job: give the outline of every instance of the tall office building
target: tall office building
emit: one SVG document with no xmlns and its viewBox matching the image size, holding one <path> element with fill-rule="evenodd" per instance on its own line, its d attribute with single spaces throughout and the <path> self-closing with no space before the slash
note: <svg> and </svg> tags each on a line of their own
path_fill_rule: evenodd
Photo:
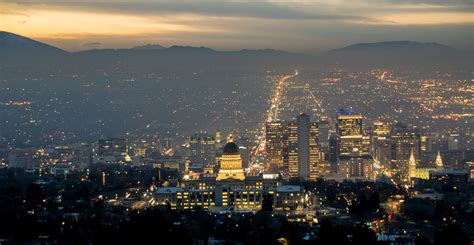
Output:
<svg viewBox="0 0 474 245">
<path fill-rule="evenodd" d="M 329 140 L 330 135 L 329 134 L 329 129 L 330 129 L 328 121 L 319 121 L 317 127 L 318 125 L 318 146 L 320 153 L 320 160 L 323 161 L 328 161 L 329 159 L 329 153 L 330 149 Z"/>
<path fill-rule="evenodd" d="M 376 136 L 382 136 L 386 137 L 390 136 L 392 129 L 392 125 L 389 123 L 376 120 L 373 124 L 373 135 Z"/>
<path fill-rule="evenodd" d="M 193 169 L 199 169 L 205 167 L 215 167 L 216 163 L 216 142 L 214 137 L 209 135 L 205 133 L 197 133 L 191 137 L 189 141 L 190 153 L 190 167 Z"/>
<path fill-rule="evenodd" d="M 297 116 L 297 140 L 298 162 L 298 177 L 302 179 L 309 179 L 310 177 L 310 121 L 309 116 L 303 113 Z"/>
<path fill-rule="evenodd" d="M 389 168 L 390 166 L 391 153 L 390 148 L 390 137 L 392 130 L 392 125 L 389 123 L 376 120 L 373 124 L 373 130 L 372 145 L 371 149 L 370 154 L 378 164 L 385 168 Z"/>
<path fill-rule="evenodd" d="M 290 178 L 298 178 L 306 180 L 315 180 L 318 175 L 319 152 L 318 141 L 319 132 L 318 128 L 318 124 L 310 121 L 310 117 L 304 113 L 297 116 L 296 122 L 289 122 L 286 128 L 286 136 L 284 141 L 284 145 L 287 145 L 286 150 L 284 165 L 287 166 L 287 171 Z"/>
<path fill-rule="evenodd" d="M 285 156 L 285 164 L 284 162 L 286 172 L 287 172 L 290 178 L 298 178 L 298 149 L 297 145 L 298 141 L 298 133 L 297 128 L 298 130 L 297 123 L 295 122 L 291 122 L 287 124 L 287 129 L 286 144 L 287 146 Z"/>
<path fill-rule="evenodd" d="M 362 135 L 362 115 L 360 114 L 355 113 L 351 110 L 347 110 L 341 109 L 337 111 L 336 132 L 340 137 L 353 136 L 357 136 Z"/>
<path fill-rule="evenodd" d="M 314 122 L 310 122 L 309 139 L 309 174 L 310 174 L 309 178 L 312 180 L 316 180 L 316 179 L 321 172 L 328 172 L 323 170 L 325 169 L 320 169 L 319 163 L 321 163 L 320 158 L 319 137 L 319 130 L 318 123 Z"/>
<path fill-rule="evenodd" d="M 416 130 L 412 129 L 405 125 L 401 124 L 397 124 L 391 137 L 391 166 L 394 171 L 398 172 L 401 181 L 409 183 L 409 160 L 412 149 L 413 151 L 414 157 L 418 162 L 420 158 L 420 134 Z"/>
<path fill-rule="evenodd" d="M 266 158 L 268 163 L 275 164 L 279 167 L 282 167 L 284 162 L 285 146 L 285 138 L 287 133 L 286 126 L 282 122 L 278 121 L 279 122 L 267 122 L 266 127 Z"/>
<path fill-rule="evenodd" d="M 336 130 L 339 140 L 339 156 L 343 156 L 348 157 L 355 156 L 368 155 L 368 150 L 369 150 L 367 142 L 366 143 L 367 138 L 364 138 L 362 132 L 362 115 L 349 110 L 338 110 L 337 113 Z"/>
<path fill-rule="evenodd" d="M 348 177 L 357 177 L 366 178 L 371 176 L 373 160 L 369 154 L 370 148 L 370 137 L 363 135 L 362 124 L 363 116 L 359 113 L 355 113 L 351 110 L 344 110 L 342 109 L 337 111 L 336 132 L 338 139 L 338 155 L 339 163 L 338 172 L 341 172 Z"/>
</svg>

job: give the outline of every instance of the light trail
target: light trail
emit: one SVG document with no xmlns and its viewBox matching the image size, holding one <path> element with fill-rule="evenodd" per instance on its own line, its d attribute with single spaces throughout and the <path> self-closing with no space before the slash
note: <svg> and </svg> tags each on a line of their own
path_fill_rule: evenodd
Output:
<svg viewBox="0 0 474 245">
<path fill-rule="evenodd" d="M 314 94 L 309 88 L 309 84 L 306 84 L 305 89 L 310 95 L 313 100 L 315 105 L 317 105 L 322 113 L 324 113 L 325 110 L 324 109 L 322 105 L 322 100 L 318 100 Z"/>
<path fill-rule="evenodd" d="M 265 151 L 266 135 L 265 128 L 267 122 L 278 121 L 278 108 L 286 81 L 299 75 L 299 71 L 295 70 L 293 74 L 285 76 L 280 79 L 273 95 L 270 101 L 271 101 L 267 116 L 265 121 L 261 123 L 261 134 L 258 138 L 258 142 L 256 148 L 255 146 L 251 155 L 252 156 L 250 164 L 252 168 L 262 170 L 262 166 L 259 164 L 258 159 Z"/>
</svg>

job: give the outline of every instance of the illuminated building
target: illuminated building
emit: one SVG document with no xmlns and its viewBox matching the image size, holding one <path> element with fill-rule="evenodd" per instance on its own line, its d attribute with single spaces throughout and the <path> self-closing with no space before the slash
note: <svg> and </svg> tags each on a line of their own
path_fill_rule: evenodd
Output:
<svg viewBox="0 0 474 245">
<path fill-rule="evenodd" d="M 435 164 L 437 169 L 440 170 L 444 168 L 443 160 L 442 160 L 440 151 L 438 149 L 438 152 L 435 160 Z"/>
<path fill-rule="evenodd" d="M 392 135 L 391 140 L 391 163 L 392 170 L 398 173 L 400 180 L 405 183 L 409 183 L 409 160 L 412 150 L 417 161 L 417 165 L 420 160 L 420 135 L 414 130 L 410 129 L 404 125 L 399 124 L 395 127 L 395 131 Z"/>
<path fill-rule="evenodd" d="M 284 140 L 286 136 L 286 126 L 281 122 L 267 122 L 266 127 L 266 156 L 267 162 L 272 163 L 270 164 L 275 164 L 280 167 L 283 167 L 285 147 Z"/>
<path fill-rule="evenodd" d="M 346 179 L 350 179 L 357 180 L 357 179 L 364 180 L 374 180 L 373 158 L 368 155 L 363 156 L 351 157 L 344 157 L 344 156 L 339 159 L 337 173 L 342 177 Z"/>
<path fill-rule="evenodd" d="M 310 179 L 310 153 L 309 155 L 310 147 L 310 123 L 309 116 L 305 114 L 301 114 L 297 116 L 297 145 L 296 145 L 298 160 L 297 169 L 297 173 L 298 178 L 305 179 Z"/>
<path fill-rule="evenodd" d="M 298 156 L 297 139 L 298 141 L 297 132 L 297 123 L 293 122 L 289 122 L 287 129 L 288 130 L 287 141 L 287 149 L 285 161 L 285 169 L 287 173 L 290 178 L 297 178 L 298 176 Z"/>
<path fill-rule="evenodd" d="M 331 167 L 332 166 L 331 162 L 325 161 L 320 161 L 317 165 L 317 171 L 318 175 L 326 175 L 331 173 L 332 172 Z"/>
<path fill-rule="evenodd" d="M 320 156 L 320 152 L 318 144 L 319 130 L 319 124 L 314 122 L 313 122 L 311 123 L 310 123 L 309 144 L 309 176 L 310 180 L 316 180 L 316 179 L 320 173 L 319 170 Z"/>
<path fill-rule="evenodd" d="M 221 136 L 222 138 L 221 133 L 218 129 L 216 132 L 216 134 L 215 138 L 216 144 L 220 144 L 221 142 Z"/>
<path fill-rule="evenodd" d="M 216 142 L 213 136 L 203 133 L 199 133 L 191 137 L 189 141 L 190 157 L 190 168 L 195 169 L 201 169 L 207 166 L 215 167 L 216 163 Z"/>
<path fill-rule="evenodd" d="M 318 124 L 319 135 L 318 136 L 318 145 L 320 152 L 320 160 L 328 160 L 329 158 L 329 148 L 330 150 L 329 139 L 330 135 L 329 134 L 329 129 L 330 129 L 328 121 L 319 121 Z"/>
<path fill-rule="evenodd" d="M 289 185 L 287 186 L 279 186 L 275 189 L 273 197 L 273 202 L 276 210 L 302 210 L 304 204 L 309 202 L 308 194 L 306 195 L 300 186 L 295 186 Z"/>
<path fill-rule="evenodd" d="M 315 180 L 318 174 L 317 171 L 317 165 L 319 161 L 318 134 L 319 135 L 317 123 L 311 123 L 308 115 L 303 113 L 297 116 L 296 122 L 289 122 L 287 129 L 288 133 L 287 140 L 288 138 L 287 159 L 287 166 L 289 178 L 298 178 L 306 180 Z"/>
<path fill-rule="evenodd" d="M 98 143 L 98 154 L 94 159 L 94 163 L 108 163 L 112 164 L 119 163 L 117 164 L 130 163 L 131 159 L 128 153 L 127 142 L 125 138 L 110 138 L 106 139 L 100 139 Z"/>
<path fill-rule="evenodd" d="M 127 152 L 127 146 L 126 139 L 124 138 L 109 138 L 107 139 L 101 139 L 99 140 L 98 151 L 98 155 L 101 156 L 125 156 Z"/>
<path fill-rule="evenodd" d="M 360 178 L 373 179 L 373 158 L 369 155 L 370 151 L 370 137 L 363 135 L 362 126 L 362 115 L 349 110 L 337 110 L 336 130 L 338 142 L 338 173 L 348 178 Z"/>
<path fill-rule="evenodd" d="M 390 169 L 391 159 L 391 149 L 390 138 L 385 136 L 373 136 L 372 141 L 371 154 L 373 157 L 375 161 L 379 162 L 381 166 L 385 168 Z"/>
<path fill-rule="evenodd" d="M 244 180 L 245 177 L 242 165 L 242 160 L 239 152 L 239 148 L 233 141 L 231 137 L 223 150 L 223 153 L 220 159 L 220 168 L 216 179 L 217 181 L 231 179 L 240 180 Z"/>
<path fill-rule="evenodd" d="M 339 140 L 338 146 L 339 157 L 344 156 L 359 156 L 368 155 L 370 143 L 369 138 L 363 136 L 362 131 L 362 115 L 353 112 L 348 110 L 338 110 L 337 113 L 336 130 Z"/>
<path fill-rule="evenodd" d="M 167 190 L 160 188 L 154 193 L 159 204 L 164 204 L 169 203 L 171 208 L 184 209 L 192 209 L 198 207 L 211 210 L 260 210 L 264 195 L 274 195 L 275 190 L 280 184 L 280 176 L 277 174 L 245 174 L 242 167 L 242 160 L 240 155 L 239 148 L 230 137 L 228 144 L 224 145 L 222 156 L 220 159 L 218 172 L 193 174 L 184 176 L 182 184 L 179 188 L 175 188 Z"/>
<path fill-rule="evenodd" d="M 409 173 L 410 183 L 413 187 L 414 183 L 413 182 L 414 180 L 417 176 L 417 166 L 415 158 L 413 149 L 412 148 L 409 160 Z"/>
<path fill-rule="evenodd" d="M 431 183 L 432 183 L 439 188 L 443 186 L 452 186 L 455 188 L 460 189 L 464 187 L 465 187 L 468 182 L 469 178 L 469 174 L 467 170 L 444 169 L 442 170 L 429 172 L 429 178 Z"/>
<path fill-rule="evenodd" d="M 385 168 L 389 168 L 390 166 L 391 153 L 390 148 L 390 137 L 392 130 L 392 124 L 388 123 L 377 120 L 373 124 L 373 130 L 372 145 L 370 154 L 373 156 L 374 160 L 378 162 L 382 166 Z"/>
<path fill-rule="evenodd" d="M 421 142 L 420 149 L 423 153 L 427 153 L 431 152 L 431 140 L 429 136 L 427 135 L 422 135 L 420 139 L 421 139 Z"/>
<path fill-rule="evenodd" d="M 473 181 L 474 179 L 474 162 L 472 161 L 468 162 L 466 164 L 468 168 L 469 173 L 469 177 L 470 181 Z"/>
<path fill-rule="evenodd" d="M 352 136 L 357 136 L 362 135 L 362 116 L 361 114 L 357 114 L 350 110 L 345 110 L 341 109 L 336 112 L 337 114 L 336 127 L 336 131 L 339 137 Z"/>
<path fill-rule="evenodd" d="M 373 135 L 376 136 L 382 136 L 386 137 L 390 136 L 392 129 L 392 125 L 389 123 L 376 120 L 373 124 Z"/>
</svg>

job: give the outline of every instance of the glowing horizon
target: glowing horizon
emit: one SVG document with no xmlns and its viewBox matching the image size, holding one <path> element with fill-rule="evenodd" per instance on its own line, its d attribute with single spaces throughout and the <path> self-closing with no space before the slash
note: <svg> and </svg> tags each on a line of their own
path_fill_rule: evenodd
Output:
<svg viewBox="0 0 474 245">
<path fill-rule="evenodd" d="M 8 1 L 0 3 L 0 29 L 22 35 L 71 51 L 88 49 L 92 47 L 109 48 L 121 48 L 150 43 L 154 43 L 168 46 L 176 44 L 202 46 L 207 46 L 218 49 L 273 48 L 291 51 L 306 52 L 319 51 L 358 42 L 401 40 L 436 42 L 463 48 L 472 48 L 472 33 L 474 21 L 472 7 L 462 2 L 435 4 L 421 3 L 417 4 L 393 1 L 385 1 L 381 4 L 366 4 L 362 1 L 336 1 L 329 4 L 308 1 L 284 2 L 248 2 L 206 1 L 202 3 L 186 1 L 190 6 L 170 1 L 128 1 L 108 2 L 104 1 L 92 2 L 77 1 L 69 3 L 53 1 Z"/>
</svg>

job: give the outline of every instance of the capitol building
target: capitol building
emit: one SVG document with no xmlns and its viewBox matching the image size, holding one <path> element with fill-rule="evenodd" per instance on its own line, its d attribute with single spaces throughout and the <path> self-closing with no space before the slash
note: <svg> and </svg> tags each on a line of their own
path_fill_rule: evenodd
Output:
<svg viewBox="0 0 474 245">
<path fill-rule="evenodd" d="M 281 177 L 279 174 L 260 173 L 261 174 L 249 174 L 245 172 L 242 166 L 242 159 L 238 148 L 231 137 L 223 149 L 222 155 L 219 159 L 219 166 L 216 172 L 210 170 L 197 174 L 185 175 L 181 184 L 177 187 L 170 187 L 158 188 L 155 192 L 155 198 L 157 203 L 170 205 L 172 209 L 180 209 L 185 210 L 200 207 L 206 210 L 217 211 L 229 210 L 244 211 L 244 210 L 255 211 L 261 209 L 263 198 L 271 198 L 276 209 L 295 209 L 305 202 L 303 191 L 299 186 L 282 186 Z"/>
</svg>

